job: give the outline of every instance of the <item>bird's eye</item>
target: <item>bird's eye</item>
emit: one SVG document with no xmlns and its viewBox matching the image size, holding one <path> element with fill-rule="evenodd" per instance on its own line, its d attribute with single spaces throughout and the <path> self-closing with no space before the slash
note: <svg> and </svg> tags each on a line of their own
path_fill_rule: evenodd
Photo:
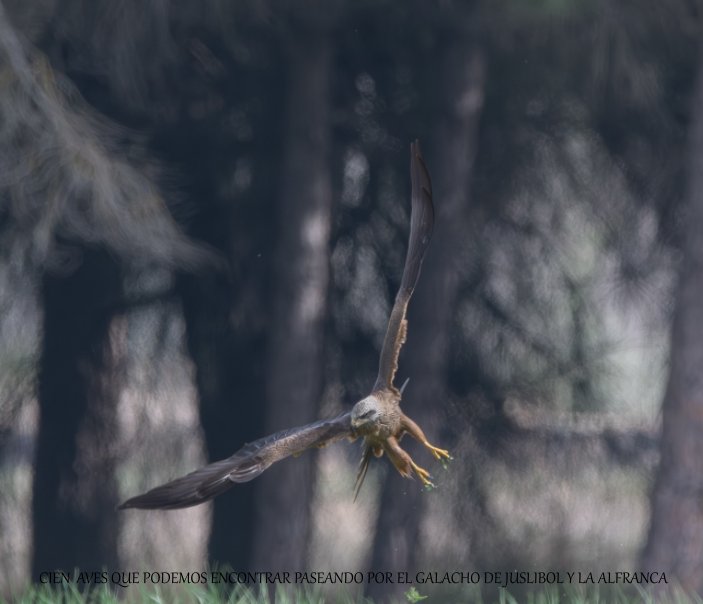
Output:
<svg viewBox="0 0 703 604">
<path fill-rule="evenodd" d="M 371 417 L 374 413 L 374 411 L 372 408 L 361 415 L 362 420 L 363 419 L 367 419 Z"/>
</svg>

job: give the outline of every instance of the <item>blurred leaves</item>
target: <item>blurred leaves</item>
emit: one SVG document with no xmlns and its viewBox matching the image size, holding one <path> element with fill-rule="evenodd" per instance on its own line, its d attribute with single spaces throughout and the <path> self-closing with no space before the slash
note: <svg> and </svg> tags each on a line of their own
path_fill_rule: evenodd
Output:
<svg viewBox="0 0 703 604">
<path fill-rule="evenodd" d="M 25 47 L 13 29 L 0 4 L 0 110 L 4 118 L 0 130 L 0 214 L 3 224 L 0 241 L 5 254 L 26 256 L 32 266 L 49 266 L 55 269 L 68 269 L 77 259 L 67 255 L 61 241 L 74 240 L 89 244 L 103 245 L 123 257 L 137 263 L 183 264 L 191 266 L 206 259 L 205 252 L 194 245 L 180 233 L 160 193 L 149 177 L 147 162 L 142 158 L 138 169 L 129 158 L 138 149 L 118 150 L 119 129 L 89 110 L 72 86 L 61 76 L 57 76 L 44 56 Z"/>
</svg>

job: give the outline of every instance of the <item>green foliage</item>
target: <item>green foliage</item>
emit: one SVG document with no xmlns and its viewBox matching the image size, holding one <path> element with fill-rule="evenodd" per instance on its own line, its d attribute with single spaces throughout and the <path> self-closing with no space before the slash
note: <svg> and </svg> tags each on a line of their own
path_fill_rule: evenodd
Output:
<svg viewBox="0 0 703 604">
<path fill-rule="evenodd" d="M 313 604 L 322 604 L 325 600 L 321 594 L 311 590 L 300 588 L 288 591 L 280 589 L 271 595 L 264 587 L 257 590 L 244 586 L 238 585 L 232 588 L 211 584 L 205 586 L 195 585 L 179 588 L 138 586 L 139 588 L 116 591 L 107 586 L 96 587 L 85 591 L 80 591 L 74 583 L 63 583 L 59 586 L 39 585 L 31 587 L 18 597 L 13 597 L 10 601 L 22 604 L 116 604 L 120 602 L 147 602 L 153 604 L 183 604 L 193 602 L 204 604 L 224 602 L 231 604 Z"/>
<path fill-rule="evenodd" d="M 21 604 L 109 604 L 147 602 L 151 604 L 183 604 L 193 602 L 200 604 L 213 604 L 223 602 L 230 604 L 322 604 L 330 600 L 343 604 L 374 604 L 371 600 L 358 596 L 335 594 L 333 598 L 317 591 L 301 588 L 285 590 L 281 588 L 272 594 L 264 588 L 254 590 L 245 586 L 226 587 L 210 584 L 206 586 L 195 585 L 173 590 L 159 586 L 151 587 L 141 586 L 137 589 L 119 593 L 106 586 L 97 587 L 86 591 L 79 590 L 76 585 L 66 583 L 59 586 L 41 585 L 32 586 L 20 594 L 0 601 Z M 548 587 L 543 590 L 522 595 L 515 595 L 501 588 L 495 596 L 453 597 L 452 601 L 482 604 L 516 604 L 523 602 L 534 604 L 701 604 L 703 600 L 696 596 L 689 596 L 681 590 L 674 589 L 665 594 L 655 596 L 643 590 L 637 592 L 618 590 L 605 592 L 599 589 L 587 590 L 569 589 L 565 590 L 554 587 Z M 434 596 L 422 594 L 413 586 L 404 593 L 405 599 L 412 604 L 424 601 L 435 601 Z"/>
<path fill-rule="evenodd" d="M 411 587 L 405 594 L 406 599 L 411 603 L 414 604 L 420 601 L 424 600 L 429 597 L 425 595 L 421 595 L 415 587 Z"/>
</svg>

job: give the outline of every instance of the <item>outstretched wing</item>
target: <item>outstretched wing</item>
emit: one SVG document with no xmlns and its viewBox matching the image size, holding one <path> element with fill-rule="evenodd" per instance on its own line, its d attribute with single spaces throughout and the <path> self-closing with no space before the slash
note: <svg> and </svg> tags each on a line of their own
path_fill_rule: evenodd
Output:
<svg viewBox="0 0 703 604">
<path fill-rule="evenodd" d="M 407 254 L 400 286 L 391 314 L 380 357 L 379 371 L 374 390 L 392 388 L 400 350 L 405 340 L 407 329 L 406 313 L 408 304 L 418 279 L 422 262 L 431 237 L 434 220 L 434 211 L 430 176 L 421 153 L 418 140 L 411 144 L 411 160 L 410 165 L 412 189 L 410 234 Z"/>
<path fill-rule="evenodd" d="M 275 462 L 291 455 L 296 455 L 312 447 L 321 447 L 349 435 L 353 437 L 349 411 L 332 419 L 319 421 L 305 426 L 282 431 L 245 445 L 230 458 L 210 464 L 187 475 L 155 488 L 143 494 L 130 499 L 120 505 L 119 509 L 133 508 L 150 509 L 175 509 L 193 506 L 209 500 L 231 488 L 234 484 L 250 481 L 259 475 Z"/>
</svg>

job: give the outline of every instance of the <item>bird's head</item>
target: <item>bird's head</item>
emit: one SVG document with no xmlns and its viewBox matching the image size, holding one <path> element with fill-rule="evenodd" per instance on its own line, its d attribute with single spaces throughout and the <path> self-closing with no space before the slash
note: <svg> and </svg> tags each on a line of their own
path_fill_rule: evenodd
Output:
<svg viewBox="0 0 703 604">
<path fill-rule="evenodd" d="M 380 404 L 377 398 L 373 395 L 369 395 L 355 404 L 351 412 L 351 424 L 353 429 L 358 433 L 363 435 L 372 433 L 380 418 Z"/>
</svg>

